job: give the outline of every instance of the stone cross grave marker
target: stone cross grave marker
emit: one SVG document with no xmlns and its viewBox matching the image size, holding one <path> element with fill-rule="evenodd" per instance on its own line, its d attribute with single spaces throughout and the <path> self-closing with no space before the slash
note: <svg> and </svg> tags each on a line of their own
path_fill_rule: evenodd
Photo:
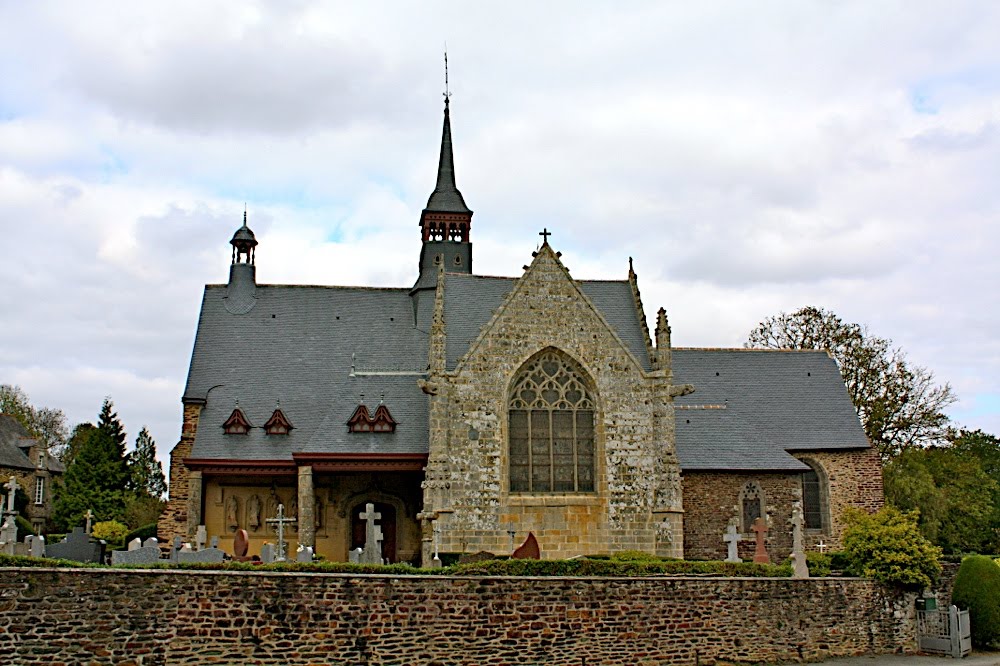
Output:
<svg viewBox="0 0 1000 666">
<path fill-rule="evenodd" d="M 723 537 L 723 541 L 727 543 L 727 547 L 728 551 L 727 555 L 726 562 L 740 563 L 742 561 L 738 554 L 738 544 L 742 539 L 735 524 L 730 524 L 727 529 Z"/>
<path fill-rule="evenodd" d="M 15 476 L 10 476 L 8 482 L 3 486 L 8 489 L 8 495 L 5 513 L 14 513 L 15 501 L 15 496 L 16 492 L 20 487 Z"/>
<path fill-rule="evenodd" d="M 284 504 L 279 504 L 277 510 L 277 516 L 266 520 L 267 523 L 274 525 L 276 530 L 278 539 L 275 551 L 274 560 L 280 562 L 286 561 L 286 545 L 284 536 L 285 526 L 294 524 L 298 521 L 294 518 L 286 518 L 284 512 Z"/>
<path fill-rule="evenodd" d="M 360 518 L 366 521 L 366 538 L 365 545 L 360 557 L 360 562 L 364 564 L 383 564 L 381 544 L 383 536 L 380 526 L 376 525 L 375 521 L 381 519 L 381 513 L 375 511 L 375 507 L 373 503 L 367 503 L 364 512 L 360 514 Z"/>
<path fill-rule="evenodd" d="M 752 529 L 755 533 L 755 550 L 753 562 L 767 564 L 771 562 L 765 546 L 765 535 L 769 531 L 762 517 L 759 517 L 755 519 Z"/>
<path fill-rule="evenodd" d="M 86 522 L 85 533 L 89 535 L 91 533 L 92 525 L 92 521 L 95 516 L 94 515 L 91 509 L 88 509 L 85 515 Z"/>
<path fill-rule="evenodd" d="M 199 551 L 204 549 L 207 539 L 207 530 L 205 525 L 198 525 L 196 532 L 195 544 L 196 544 L 195 550 Z"/>
<path fill-rule="evenodd" d="M 791 557 L 793 568 L 793 578 L 809 578 L 808 568 L 803 545 L 803 535 L 802 531 L 804 522 L 802 509 L 800 501 L 793 502 L 791 522 L 793 530 L 793 547 Z"/>
<path fill-rule="evenodd" d="M 825 553 L 825 551 L 829 546 L 821 539 L 816 545 L 817 548 L 821 554 Z"/>
</svg>

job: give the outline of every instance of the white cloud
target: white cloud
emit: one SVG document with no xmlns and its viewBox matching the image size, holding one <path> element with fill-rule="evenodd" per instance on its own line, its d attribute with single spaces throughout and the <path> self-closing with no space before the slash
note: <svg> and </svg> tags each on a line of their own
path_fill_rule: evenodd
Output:
<svg viewBox="0 0 1000 666">
<path fill-rule="evenodd" d="M 412 6 L 248 2 L 237 7 L 194 1 L 156 4 L 7 3 L 0 8 L 0 226 L 8 253 L 1 265 L 0 381 L 20 384 L 37 402 L 64 408 L 72 421 L 94 419 L 104 395 L 111 394 L 132 435 L 149 423 L 163 453 L 177 440 L 182 389 L 203 285 L 226 281 L 230 238 L 247 203 L 251 226 L 258 235 L 258 279 L 276 283 L 405 285 L 415 277 L 419 248 L 416 222 L 433 184 L 440 129 L 441 49 L 449 42 L 458 183 L 472 209 L 476 272 L 517 276 L 545 226 L 577 278 L 623 278 L 632 255 L 648 311 L 667 306 L 678 344 L 737 346 L 763 317 L 809 304 L 822 305 L 893 339 L 961 395 L 956 418 L 1000 433 L 1000 356 L 996 343 L 1000 317 L 990 305 L 1000 274 L 996 266 L 1000 103 L 1000 10 L 983 3 L 701 5 L 660 2 L 595 8 L 574 3 L 513 3 L 502 9 L 432 2 Z"/>
</svg>

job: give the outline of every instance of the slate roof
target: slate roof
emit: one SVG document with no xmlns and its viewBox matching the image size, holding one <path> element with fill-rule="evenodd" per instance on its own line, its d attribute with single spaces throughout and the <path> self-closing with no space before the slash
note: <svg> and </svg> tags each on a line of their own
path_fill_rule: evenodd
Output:
<svg viewBox="0 0 1000 666">
<path fill-rule="evenodd" d="M 429 197 L 425 211 L 441 212 L 472 213 L 466 204 L 462 195 L 456 187 L 451 132 L 449 107 L 446 100 L 444 115 L 441 149 L 435 189 Z"/>
<path fill-rule="evenodd" d="M 408 289 L 257 285 L 255 307 L 245 314 L 231 314 L 226 308 L 227 285 L 208 285 L 205 291 L 184 401 L 208 401 L 203 409 L 191 456 L 195 458 L 255 460 L 291 460 L 292 452 L 345 452 L 426 453 L 428 398 L 417 388 L 417 374 L 365 374 L 373 372 L 423 372 L 427 363 L 427 333 L 414 327 L 414 313 Z M 346 423 L 362 399 L 374 409 L 384 392 L 384 401 L 398 425 L 395 433 L 374 435 L 348 434 Z M 255 428 L 247 435 L 225 435 L 221 426 L 236 406 L 237 402 Z M 261 428 L 278 403 L 294 427 L 289 435 L 266 435 Z"/>
<path fill-rule="evenodd" d="M 676 441 L 678 457 L 683 470 L 744 470 L 803 471 L 808 468 L 787 451 L 868 449 L 869 443 L 848 395 L 835 361 L 824 351 L 799 351 L 677 348 L 673 352 L 674 384 L 694 384 L 695 393 L 676 399 Z"/>
<path fill-rule="evenodd" d="M 466 353 L 481 331 L 501 305 L 503 300 L 516 284 L 517 278 L 491 277 L 462 274 L 447 274 L 445 285 L 445 319 L 447 326 L 447 368 L 453 369 L 462 355 Z M 643 368 L 648 371 L 650 364 L 644 336 L 634 303 L 630 285 L 624 281 L 579 281 L 581 290 L 592 302 Z"/>
<path fill-rule="evenodd" d="M 20 423 L 13 416 L 6 414 L 0 414 L 0 467 L 31 470 L 35 467 L 20 446 L 25 440 L 32 439 L 30 435 Z"/>
<path fill-rule="evenodd" d="M 429 400 L 416 384 L 426 370 L 433 290 L 411 296 L 408 289 L 263 285 L 255 286 L 253 307 L 247 312 L 227 310 L 227 285 L 208 285 L 205 292 L 184 400 L 205 402 L 191 457 L 200 459 L 291 460 L 293 453 L 427 453 Z M 807 468 L 788 451 L 857 449 L 869 446 L 834 361 L 824 352 L 802 352 L 702 349 L 673 350 L 674 383 L 695 385 L 696 393 L 677 399 L 677 452 L 683 470 L 803 471 Z M 448 273 L 445 277 L 448 369 L 453 369 L 517 283 L 516 279 Z M 579 281 L 581 287 L 643 368 L 651 369 L 643 333 L 627 281 Z M 362 399 L 373 410 L 382 397 L 398 425 L 394 433 L 348 433 L 346 423 Z M 254 427 L 249 435 L 224 435 L 222 425 L 238 403 Z M 289 435 L 266 435 L 261 427 L 279 404 L 294 427 Z"/>
</svg>

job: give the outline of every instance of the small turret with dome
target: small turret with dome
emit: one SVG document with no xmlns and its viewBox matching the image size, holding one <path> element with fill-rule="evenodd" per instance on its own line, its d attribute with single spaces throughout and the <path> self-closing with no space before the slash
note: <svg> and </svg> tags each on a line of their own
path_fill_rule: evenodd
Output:
<svg viewBox="0 0 1000 666">
<path fill-rule="evenodd" d="M 253 308 L 256 302 L 255 250 L 258 243 L 253 232 L 247 225 L 247 213 L 245 208 L 244 213 L 243 224 L 234 234 L 230 242 L 233 248 L 227 294 L 225 298 L 226 308 L 231 314 L 245 314 Z"/>
</svg>

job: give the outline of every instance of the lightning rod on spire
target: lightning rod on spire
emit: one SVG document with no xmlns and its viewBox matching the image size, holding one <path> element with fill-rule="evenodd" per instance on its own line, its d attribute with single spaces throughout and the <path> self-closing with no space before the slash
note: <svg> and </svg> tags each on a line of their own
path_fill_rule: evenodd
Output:
<svg viewBox="0 0 1000 666">
<path fill-rule="evenodd" d="M 449 88 L 448 73 L 448 63 L 447 48 L 447 44 L 445 43 L 444 59 L 445 69 L 445 89 L 444 96 L 446 100 L 446 105 L 450 101 L 449 99 L 451 95 Z"/>
</svg>

